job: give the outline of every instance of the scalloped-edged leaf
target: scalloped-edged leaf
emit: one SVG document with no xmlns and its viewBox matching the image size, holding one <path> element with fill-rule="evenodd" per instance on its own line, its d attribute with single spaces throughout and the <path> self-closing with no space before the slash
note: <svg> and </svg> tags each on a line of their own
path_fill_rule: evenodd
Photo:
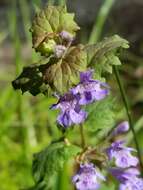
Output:
<svg viewBox="0 0 143 190">
<path fill-rule="evenodd" d="M 70 13 L 68 13 L 65 6 L 49 6 L 51 5 L 47 6 L 37 14 L 33 20 L 32 28 L 31 29 L 32 35 L 33 47 L 38 51 L 42 53 L 41 46 L 45 41 L 47 44 L 50 39 L 55 39 L 53 40 L 57 41 L 57 38 L 60 32 L 64 30 L 74 35 L 77 30 L 79 30 L 79 27 L 74 20 L 74 14 Z"/>
<path fill-rule="evenodd" d="M 117 35 L 114 35 L 114 36 L 107 38 L 106 38 L 102 41 L 94 45 L 89 45 L 85 48 L 87 52 L 88 58 L 88 62 L 89 66 L 93 67 L 98 70 L 100 66 L 100 75 L 103 71 L 104 72 L 112 73 L 112 66 L 115 65 L 120 65 L 121 63 L 118 57 L 117 52 L 120 48 L 128 48 L 129 46 L 129 45 L 128 41 L 124 39 Z"/>
<path fill-rule="evenodd" d="M 69 48 L 65 56 L 61 59 L 56 62 L 52 60 L 50 61 L 54 63 L 55 64 L 49 64 L 47 69 L 46 69 L 44 73 L 44 77 L 45 83 L 48 83 L 51 87 L 53 89 L 61 93 L 68 91 L 70 87 L 75 84 L 79 81 L 79 72 L 84 71 L 86 70 L 87 62 L 87 55 L 85 51 L 83 51 L 83 46 L 79 45 L 77 46 L 73 46 Z"/>
<path fill-rule="evenodd" d="M 67 91 L 74 85 L 79 81 L 79 72 L 84 71 L 86 70 L 87 62 L 87 55 L 85 51 L 83 50 L 83 46 L 81 45 L 77 45 L 79 46 L 73 46 L 69 48 L 65 54 L 65 56 L 60 59 L 54 58 L 55 57 L 49 58 L 45 58 L 42 63 L 38 64 L 34 64 L 30 66 L 24 68 L 22 72 L 12 83 L 13 86 L 15 90 L 20 89 L 23 93 L 27 91 L 28 91 L 34 96 L 40 93 L 46 94 L 47 95 L 51 90 L 56 91 L 62 93 Z"/>
<path fill-rule="evenodd" d="M 100 68 L 101 74 L 102 72 L 102 71 L 110 73 L 112 73 L 112 66 L 115 65 L 121 65 L 120 59 L 112 52 L 108 52 L 110 53 L 107 53 L 102 57 L 99 59 L 98 60 L 98 64 Z M 95 68 L 97 71 L 97 67 L 98 67 L 96 63 Z"/>
<path fill-rule="evenodd" d="M 64 165 L 69 159 L 73 159 L 81 150 L 80 148 L 74 145 L 67 145 L 63 142 L 59 142 L 50 145 L 42 151 L 41 152 L 34 155 L 33 166 L 33 173 L 34 179 L 37 184 L 40 182 L 45 181 L 47 184 L 47 186 L 50 186 L 50 181 L 52 181 L 52 177 L 58 172 L 62 170 Z"/>
</svg>

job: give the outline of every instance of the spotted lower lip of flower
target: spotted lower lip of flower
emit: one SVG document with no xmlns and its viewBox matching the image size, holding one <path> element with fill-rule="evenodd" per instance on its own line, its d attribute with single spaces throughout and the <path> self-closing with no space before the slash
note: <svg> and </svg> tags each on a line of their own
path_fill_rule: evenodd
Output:
<svg viewBox="0 0 143 190">
<path fill-rule="evenodd" d="M 96 190 L 100 188 L 100 183 L 101 181 L 105 181 L 105 178 L 97 168 L 91 163 L 85 163 L 87 164 L 82 164 L 81 163 L 80 168 L 78 172 L 73 178 L 73 180 L 72 180 L 77 189 L 78 190 Z"/>
<path fill-rule="evenodd" d="M 110 161 L 113 159 L 115 159 L 115 164 L 117 167 L 126 168 L 130 167 L 131 166 L 137 166 L 138 162 L 139 162 L 137 157 L 136 157 L 131 154 L 133 152 L 131 151 L 136 151 L 135 149 L 128 147 L 124 146 L 124 142 L 122 141 L 117 141 L 113 143 L 112 143 L 110 147 L 106 150 L 108 157 Z"/>
<path fill-rule="evenodd" d="M 80 74 L 80 82 L 76 87 L 71 90 L 73 94 L 80 94 L 80 98 L 79 103 L 80 105 L 84 105 L 89 104 L 95 101 L 98 101 L 105 98 L 109 93 L 109 86 L 107 84 L 103 83 L 100 81 L 92 79 L 93 70 L 88 70 L 90 71 L 82 72 Z"/>
<path fill-rule="evenodd" d="M 84 122 L 87 117 L 87 113 L 85 111 L 81 110 L 80 105 L 78 103 L 78 97 L 73 95 L 74 94 L 68 93 L 61 97 L 60 96 L 58 103 L 51 106 L 53 107 L 50 108 L 55 109 L 60 109 L 61 111 L 57 119 L 58 124 L 59 124 L 65 128 L 75 124 L 79 124 Z"/>
</svg>

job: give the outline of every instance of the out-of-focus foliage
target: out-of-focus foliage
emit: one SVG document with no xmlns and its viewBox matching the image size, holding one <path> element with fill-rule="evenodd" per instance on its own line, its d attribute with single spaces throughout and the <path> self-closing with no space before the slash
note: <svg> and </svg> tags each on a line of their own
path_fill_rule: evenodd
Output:
<svg viewBox="0 0 143 190">
<path fill-rule="evenodd" d="M 43 183 L 47 181 L 48 183 L 46 183 L 46 188 L 53 188 L 54 184 L 52 184 L 49 182 L 53 181 L 53 176 L 55 176 L 58 172 L 63 171 L 64 173 L 64 166 L 67 161 L 78 154 L 81 150 L 80 148 L 74 145 L 69 145 L 71 144 L 66 145 L 66 144 L 62 142 L 58 142 L 50 145 L 45 149 L 41 152 L 34 155 L 33 168 L 33 174 L 35 181 L 36 185 L 35 189 L 38 185 L 39 187 L 39 183 Z"/>
</svg>

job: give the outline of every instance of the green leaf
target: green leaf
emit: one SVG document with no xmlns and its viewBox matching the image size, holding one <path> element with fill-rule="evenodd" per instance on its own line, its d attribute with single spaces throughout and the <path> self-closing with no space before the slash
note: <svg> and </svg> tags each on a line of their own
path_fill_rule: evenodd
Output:
<svg viewBox="0 0 143 190">
<path fill-rule="evenodd" d="M 86 51 L 87 51 L 88 59 L 88 65 L 95 68 L 95 70 L 99 71 L 99 66 L 100 68 L 100 75 L 104 72 L 112 73 L 112 66 L 115 65 L 121 65 L 121 63 L 117 55 L 117 50 L 119 50 L 121 48 L 129 48 L 128 41 L 124 39 L 117 35 L 114 35 L 114 36 L 107 38 L 106 38 L 102 41 L 94 45 L 90 45 L 85 47 Z"/>
<path fill-rule="evenodd" d="M 28 67 L 24 67 L 22 72 L 13 82 L 12 80 L 12 85 L 15 90 L 20 89 L 22 92 L 23 93 L 28 91 L 29 92 L 33 95 L 35 96 L 40 93 L 42 93 L 47 94 L 49 90 L 50 87 L 48 85 L 44 84 L 43 80 L 42 71 L 44 69 L 44 65 L 36 65 L 34 64 Z"/>
<path fill-rule="evenodd" d="M 96 102 L 91 106 L 87 108 L 88 110 L 88 120 L 86 122 L 87 127 L 89 131 L 94 132 L 98 131 L 99 130 L 103 130 L 109 129 L 113 127 L 115 122 L 115 101 L 112 97 L 108 97 L 103 100 Z"/>
<path fill-rule="evenodd" d="M 87 55 L 85 51 L 83 50 L 83 46 L 81 45 L 77 45 L 79 46 L 73 46 L 67 49 L 65 56 L 60 59 L 55 58 L 53 57 L 45 58 L 42 62 L 42 63 L 32 65 L 24 68 L 22 72 L 12 83 L 14 89 L 20 89 L 23 93 L 27 91 L 29 91 L 32 95 L 36 95 L 40 93 L 46 94 L 47 95 L 51 90 L 56 91 L 61 93 L 66 92 L 74 85 L 79 81 L 79 72 L 84 71 L 86 70 L 87 62 Z"/>
<path fill-rule="evenodd" d="M 58 142 L 60 143 L 55 143 L 50 145 L 45 149 L 39 153 L 38 153 L 34 155 L 33 166 L 33 175 L 36 183 L 38 183 L 42 181 L 48 181 L 48 185 L 53 175 L 62 170 L 64 165 L 67 161 L 75 156 L 81 151 L 80 148 L 74 145 L 67 145 L 63 142 Z"/>
<path fill-rule="evenodd" d="M 54 58 L 52 59 L 51 60 L 48 65 L 49 65 L 43 74 L 44 76 L 45 83 L 49 84 L 53 90 L 55 90 L 61 93 L 66 92 L 74 85 L 79 81 L 79 73 L 86 70 L 87 62 L 87 58 L 86 53 L 87 52 L 83 51 L 83 46 L 81 45 L 77 45 L 79 46 L 73 46 L 69 48 L 65 56 L 61 59 L 56 61 Z"/>
<path fill-rule="evenodd" d="M 68 14 L 65 6 L 46 6 L 45 8 L 38 13 L 37 14 L 34 19 L 33 22 L 31 30 L 32 34 L 33 47 L 44 55 L 45 53 L 41 47 L 43 47 L 43 43 L 49 43 L 49 40 L 53 39 L 54 40 L 57 42 L 59 42 L 59 33 L 64 30 L 74 35 L 77 30 L 79 30 L 79 29 L 78 25 L 74 22 L 74 14 L 69 13 Z"/>
</svg>

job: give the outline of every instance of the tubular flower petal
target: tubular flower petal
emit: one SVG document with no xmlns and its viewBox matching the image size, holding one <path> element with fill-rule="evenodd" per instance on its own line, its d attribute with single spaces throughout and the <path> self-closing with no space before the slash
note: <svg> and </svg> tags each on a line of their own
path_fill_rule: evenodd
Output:
<svg viewBox="0 0 143 190">
<path fill-rule="evenodd" d="M 112 143 L 110 147 L 107 149 L 107 153 L 109 160 L 115 159 L 115 163 L 117 167 L 126 168 L 132 166 L 137 166 L 138 162 L 138 159 L 130 153 L 133 151 L 137 151 L 136 150 L 132 148 L 126 147 L 123 145 L 125 143 L 122 141 L 117 141 L 113 143 Z"/>
<path fill-rule="evenodd" d="M 65 127 L 65 128 L 70 126 L 74 124 L 78 124 L 83 123 L 87 116 L 87 113 L 85 111 L 81 110 L 80 106 L 78 102 L 79 98 L 71 93 L 68 93 L 61 97 L 60 96 L 58 103 L 51 106 L 53 107 L 50 108 L 55 109 L 60 109 L 61 111 L 57 119 L 57 121 L 61 126 Z"/>
<path fill-rule="evenodd" d="M 105 181 L 105 178 L 104 177 L 97 168 L 95 168 L 93 164 L 89 163 L 91 164 L 82 164 L 81 163 L 80 168 L 78 172 L 73 178 L 73 182 L 75 185 L 77 189 L 78 190 L 96 190 L 100 188 L 100 181 Z"/>
<path fill-rule="evenodd" d="M 80 96 L 79 104 L 82 105 L 84 105 L 92 103 L 92 102 L 100 100 L 105 98 L 109 93 L 109 86 L 107 84 L 103 83 L 100 81 L 92 79 L 93 70 L 88 70 L 90 71 L 82 72 L 80 74 L 80 82 L 76 87 L 71 90 L 73 94 L 79 94 Z"/>
</svg>

